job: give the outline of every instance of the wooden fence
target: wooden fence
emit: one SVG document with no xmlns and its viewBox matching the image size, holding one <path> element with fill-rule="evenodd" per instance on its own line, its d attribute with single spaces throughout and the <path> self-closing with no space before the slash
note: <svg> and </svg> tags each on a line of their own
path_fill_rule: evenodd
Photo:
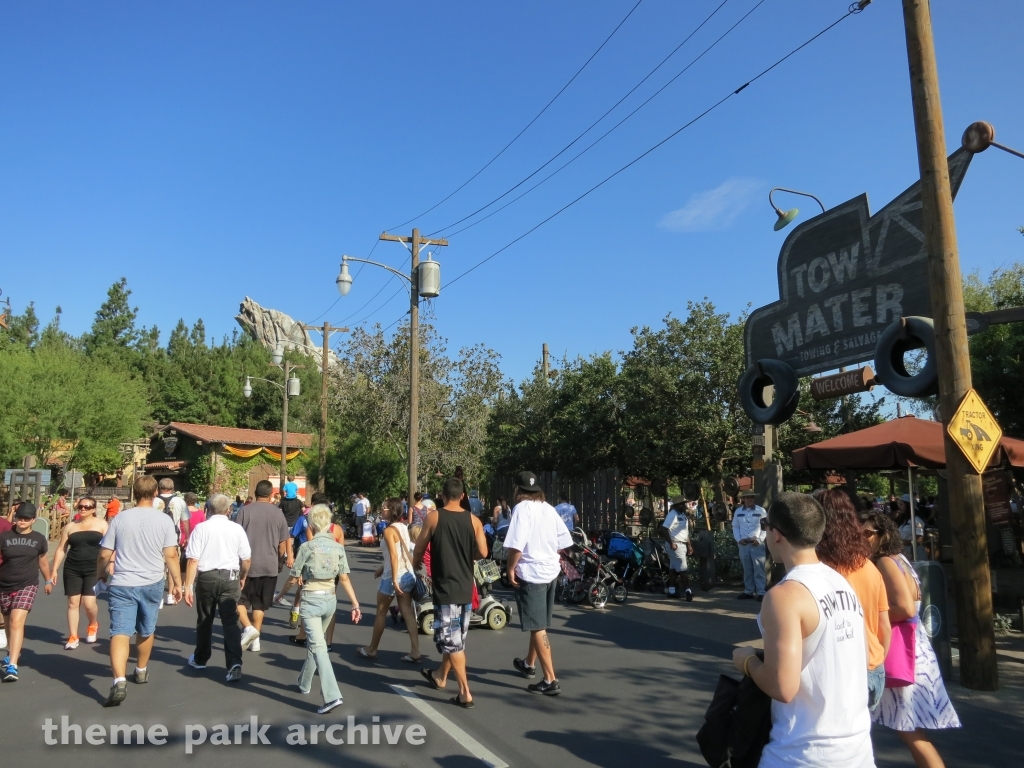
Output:
<svg viewBox="0 0 1024 768">
<path fill-rule="evenodd" d="M 617 469 L 605 469 L 574 476 L 554 471 L 538 473 L 537 478 L 548 501 L 553 505 L 557 504 L 560 496 L 564 495 L 576 508 L 580 515 L 582 528 L 587 531 L 614 530 L 621 521 L 623 508 L 622 473 Z M 490 487 L 492 500 L 503 496 L 511 506 L 515 495 L 513 475 L 498 475 L 492 477 Z"/>
</svg>

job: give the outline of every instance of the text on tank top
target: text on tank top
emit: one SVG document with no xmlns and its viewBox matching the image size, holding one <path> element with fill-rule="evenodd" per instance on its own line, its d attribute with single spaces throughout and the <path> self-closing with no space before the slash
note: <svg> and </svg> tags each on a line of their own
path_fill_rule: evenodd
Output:
<svg viewBox="0 0 1024 768">
<path fill-rule="evenodd" d="M 839 766 L 874 766 L 870 737 L 870 717 L 867 707 L 867 664 L 866 633 L 861 606 L 853 588 L 840 574 L 824 564 L 800 565 L 787 572 L 785 580 L 801 583 L 812 596 L 818 608 L 818 624 L 808 637 L 803 640 L 800 685 L 796 696 L 788 703 L 772 700 L 772 729 L 769 744 L 765 747 L 760 767 L 828 765 Z"/>
<path fill-rule="evenodd" d="M 438 507 L 438 520 L 431 539 L 431 570 L 435 605 L 452 604 L 466 605 L 472 602 L 473 572 L 474 554 L 476 545 L 472 514 L 465 512 L 452 512 Z"/>
<path fill-rule="evenodd" d="M 396 545 L 396 554 L 399 572 L 398 576 L 399 580 L 406 573 L 412 573 L 411 558 L 409 554 L 410 544 L 407 525 L 400 523 L 391 523 L 388 527 L 395 530 L 399 536 L 399 540 Z M 383 564 L 382 583 L 389 583 L 393 580 L 392 569 L 392 563 L 388 546 L 386 539 L 382 536 L 380 544 L 383 557 Z"/>
</svg>

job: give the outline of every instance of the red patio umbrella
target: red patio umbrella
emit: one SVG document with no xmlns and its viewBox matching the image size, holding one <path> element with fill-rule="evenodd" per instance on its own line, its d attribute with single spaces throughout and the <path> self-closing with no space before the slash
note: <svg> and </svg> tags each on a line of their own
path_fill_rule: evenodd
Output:
<svg viewBox="0 0 1024 768">
<path fill-rule="evenodd" d="M 938 422 L 905 416 L 890 421 L 797 449 L 793 453 L 793 470 L 820 469 L 842 469 L 883 470 L 919 468 L 945 468 L 944 427 Z M 1004 436 L 990 463 L 991 467 L 1000 465 L 1005 457 L 1013 467 L 1024 467 L 1024 441 Z"/>
</svg>

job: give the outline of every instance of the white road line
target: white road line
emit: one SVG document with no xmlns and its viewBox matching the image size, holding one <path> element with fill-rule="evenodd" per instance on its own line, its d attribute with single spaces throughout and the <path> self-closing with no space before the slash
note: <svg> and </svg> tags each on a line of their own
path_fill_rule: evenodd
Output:
<svg viewBox="0 0 1024 768">
<path fill-rule="evenodd" d="M 509 768 L 508 764 L 495 755 L 453 722 L 441 714 L 420 697 L 404 686 L 393 684 L 388 685 L 392 689 L 437 725 L 475 757 L 479 759 L 491 768 Z"/>
</svg>

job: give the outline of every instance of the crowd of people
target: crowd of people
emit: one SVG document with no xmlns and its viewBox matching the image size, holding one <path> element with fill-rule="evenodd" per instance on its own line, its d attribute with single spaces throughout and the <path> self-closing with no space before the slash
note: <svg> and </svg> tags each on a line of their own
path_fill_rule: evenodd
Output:
<svg viewBox="0 0 1024 768">
<path fill-rule="evenodd" d="M 781 492 L 760 518 L 761 538 L 775 561 L 785 566 L 785 577 L 765 592 L 758 620 L 764 643 L 763 655 L 746 646 L 733 652 L 733 664 L 771 699 L 771 731 L 760 760 L 760 766 L 874 766 L 870 734 L 872 723 L 895 730 L 907 746 L 917 767 L 938 768 L 944 765 L 926 731 L 961 726 L 948 697 L 929 638 L 918 625 L 921 602 L 920 580 L 904 552 L 904 543 L 893 518 L 866 505 L 861 511 L 843 490 L 823 490 L 811 495 Z"/>
<path fill-rule="evenodd" d="M 359 624 L 363 614 L 351 581 L 344 534 L 323 494 L 313 494 L 308 509 L 290 480 L 275 501 L 270 481 L 257 483 L 253 500 L 240 506 L 215 492 L 200 509 L 193 495 L 176 496 L 172 481 L 140 476 L 133 487 L 135 506 L 103 519 L 92 496 L 78 499 L 74 519 L 63 528 L 51 565 L 46 537 L 32 529 L 38 510 L 29 502 L 18 504 L 11 521 L 0 520 L 0 611 L 5 621 L 7 654 L 0 669 L 4 682 L 17 681 L 26 621 L 42 582 L 47 595 L 63 576 L 68 625 L 67 651 L 79 647 L 84 612 L 86 644 L 97 642 L 100 621 L 97 595 L 108 602 L 112 681 L 105 707 L 125 702 L 132 637 L 136 662 L 130 680 L 145 685 L 160 610 L 181 600 L 196 611 L 196 643 L 186 663 L 195 670 L 206 670 L 213 653 L 213 624 L 221 616 L 227 683 L 241 680 L 244 652 L 258 652 L 265 613 L 297 587 L 293 605 L 298 633 L 287 639 L 307 650 L 295 684 L 306 695 L 319 675 L 323 714 L 344 703 L 331 660 L 339 586 L 351 605 L 349 620 Z M 765 511 L 744 491 L 732 522 L 744 569 L 743 597 L 762 601 L 758 618 L 765 651 L 736 648 L 734 666 L 771 698 L 772 728 L 759 765 L 872 765 L 871 723 L 897 731 L 919 767 L 935 768 L 944 765 L 926 731 L 960 727 L 927 635 L 918 627 L 922 590 L 894 515 L 836 489 L 779 494 Z M 513 505 L 500 498 L 481 520 L 458 476 L 445 481 L 438 505 L 418 492 L 411 501 L 388 498 L 381 506 L 382 528 L 375 617 L 370 643 L 354 649 L 360 659 L 376 658 L 389 612 L 404 619 L 411 647 L 401 662 L 423 665 L 414 595 L 429 592 L 434 604 L 434 640 L 441 664 L 420 671 L 431 688 L 444 689 L 453 674 L 459 690 L 450 702 L 466 709 L 475 705 L 466 670 L 466 641 L 475 594 L 474 562 L 488 556 L 487 536 L 503 530 L 509 582 L 514 591 L 522 630 L 529 635 L 525 654 L 511 663 L 524 678 L 539 680 L 526 686 L 532 694 L 560 694 L 549 634 L 562 553 L 574 544 L 569 530 L 579 523 L 579 512 L 564 498 L 551 507 L 532 472 L 516 475 Z M 686 555 L 692 554 L 685 498 L 675 499 L 659 530 L 671 565 L 668 595 L 690 599 Z M 364 493 L 352 498 L 357 531 L 372 509 Z M 770 589 L 765 576 L 766 551 L 786 572 Z M 276 586 L 284 569 L 289 577 L 279 592 Z"/>
<path fill-rule="evenodd" d="M 319 676 L 323 715 L 344 703 L 330 657 L 340 588 L 351 604 L 350 621 L 359 623 L 363 614 L 351 581 L 344 534 L 323 494 L 314 493 L 307 508 L 290 477 L 278 499 L 269 480 L 256 483 L 253 499 L 241 504 L 220 493 L 212 493 L 201 508 L 194 494 L 176 495 L 172 480 L 142 476 L 133 483 L 134 505 L 104 518 L 90 495 L 76 500 L 74 519 L 64 527 L 51 563 L 47 538 L 33 529 L 37 509 L 29 502 L 18 504 L 11 523 L 0 519 L 0 613 L 5 620 L 7 654 L 0 673 L 4 682 L 17 682 L 26 620 L 35 602 L 41 576 L 48 595 L 63 574 L 69 632 L 65 650 L 78 648 L 84 610 L 86 644 L 98 641 L 100 622 L 98 597 L 106 600 L 109 614 L 111 685 L 103 706 L 119 706 L 128 698 L 129 682 L 146 685 L 160 610 L 182 601 L 196 612 L 195 646 L 185 663 L 194 670 L 206 670 L 213 655 L 213 627 L 220 616 L 227 683 L 241 681 L 245 651 L 258 652 L 265 613 L 297 587 L 293 605 L 299 633 L 287 639 L 307 650 L 295 683 L 301 693 L 310 693 L 314 676 Z M 376 616 L 370 644 L 356 648 L 359 658 L 375 658 L 393 600 L 409 632 L 410 652 L 401 661 L 422 665 L 413 593 L 429 592 L 434 604 L 434 643 L 442 659 L 437 667 L 420 669 L 432 688 L 444 689 L 453 673 L 460 691 L 450 701 L 465 709 L 475 706 L 466 673 L 465 647 L 476 590 L 474 563 L 489 553 L 478 497 L 469 497 L 462 478 L 450 477 L 444 484 L 439 505 L 417 493 L 411 504 L 397 497 L 383 502 L 382 565 L 377 570 Z M 526 687 L 535 694 L 559 695 L 547 630 L 551 623 L 556 580 L 560 574 L 559 552 L 572 544 L 566 522 L 578 522 L 577 512 L 563 500 L 559 510 L 547 503 L 534 475 L 525 471 L 518 476 L 514 511 L 501 499 L 486 524 L 505 527 L 511 580 L 529 644 L 525 655 L 511 664 L 525 678 L 536 678 L 539 664 L 543 679 Z M 372 509 L 364 493 L 354 496 L 357 530 Z M 276 589 L 282 571 L 288 576 L 280 591 Z M 135 666 L 128 676 L 133 642 Z"/>
</svg>

